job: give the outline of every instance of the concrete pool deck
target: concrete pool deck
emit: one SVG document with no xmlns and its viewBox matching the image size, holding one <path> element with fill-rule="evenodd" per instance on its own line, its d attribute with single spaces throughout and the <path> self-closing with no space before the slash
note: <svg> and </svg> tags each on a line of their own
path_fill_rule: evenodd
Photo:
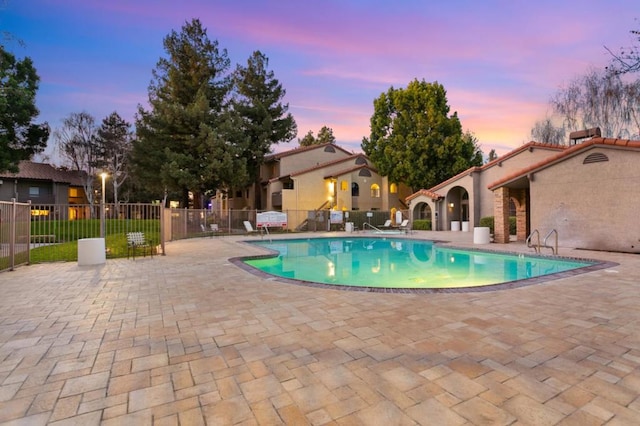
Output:
<svg viewBox="0 0 640 426">
<path fill-rule="evenodd" d="M 619 263 L 615 267 L 520 288 L 484 292 L 441 294 L 390 294 L 344 291 L 293 285 L 254 276 L 229 263 L 228 258 L 262 252 L 239 241 L 261 237 L 220 237 L 168 242 L 166 256 L 107 260 L 105 265 L 79 267 L 76 262 L 24 266 L 0 276 L 0 425 L 136 424 L 179 425 L 274 424 L 348 425 L 473 424 L 597 425 L 637 424 L 640 412 L 640 255 L 560 249 L 563 256 L 597 259 Z M 473 246 L 471 232 L 414 232 L 407 237 L 450 241 L 456 245 L 507 251 L 530 252 L 521 244 Z"/>
</svg>

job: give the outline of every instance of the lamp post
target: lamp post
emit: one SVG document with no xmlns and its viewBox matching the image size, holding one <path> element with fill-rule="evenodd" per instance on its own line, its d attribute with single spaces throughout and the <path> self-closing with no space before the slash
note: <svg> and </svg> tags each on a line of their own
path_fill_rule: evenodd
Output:
<svg viewBox="0 0 640 426">
<path fill-rule="evenodd" d="M 101 204 L 100 227 L 100 237 L 105 239 L 105 184 L 107 174 L 108 173 L 104 172 L 100 175 L 102 179 L 102 189 Z"/>
</svg>

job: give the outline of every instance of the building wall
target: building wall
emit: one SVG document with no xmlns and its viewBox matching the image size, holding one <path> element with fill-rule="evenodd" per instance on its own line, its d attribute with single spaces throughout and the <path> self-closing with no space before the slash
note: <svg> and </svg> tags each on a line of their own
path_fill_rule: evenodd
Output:
<svg viewBox="0 0 640 426">
<path fill-rule="evenodd" d="M 280 159 L 280 176 L 284 176 L 290 174 L 303 170 L 328 162 L 343 158 L 349 157 L 349 154 L 335 147 L 335 152 L 328 152 L 324 151 L 324 147 L 319 147 L 318 149 L 308 150 L 285 156 Z"/>
<path fill-rule="evenodd" d="M 0 178 L 0 181 L 2 181 L 2 184 L 0 184 L 0 200 L 5 201 L 10 201 L 14 198 L 16 198 L 14 182 L 14 179 Z"/>
<path fill-rule="evenodd" d="M 430 190 L 446 198 L 441 202 L 437 203 L 427 197 L 420 196 L 412 200 L 410 206 L 411 212 L 420 202 L 425 202 L 432 207 L 432 220 L 438 230 L 449 230 L 451 221 L 460 219 L 460 187 L 468 192 L 469 198 L 469 217 L 470 227 L 477 226 L 482 217 L 494 215 L 494 199 L 493 192 L 487 188 L 491 183 L 495 182 L 508 175 L 557 154 L 560 150 L 534 146 L 511 155 L 481 170 L 470 171 L 460 174 L 458 178 L 435 186 Z M 455 203 L 453 209 L 448 206 L 451 202 Z M 438 213 L 437 224 L 435 216 L 436 210 Z"/>
<path fill-rule="evenodd" d="M 538 229 L 543 238 L 551 229 L 557 229 L 559 237 L 559 244 L 583 249 L 606 250 L 640 253 L 640 225 L 637 220 L 640 192 L 640 167 L 640 151 L 594 147 L 534 174 L 530 186 L 531 208 L 531 229 Z M 595 152 L 604 153 L 610 161 L 583 164 L 584 157 Z"/>
<path fill-rule="evenodd" d="M 352 193 L 351 191 L 353 179 L 352 174 L 343 175 L 338 178 L 336 183 L 337 191 L 336 189 L 337 197 L 337 209 L 342 210 L 349 211 L 353 209 L 353 200 L 351 195 Z"/>
<path fill-rule="evenodd" d="M 483 170 L 478 176 L 480 180 L 479 185 L 480 193 L 475 194 L 474 200 L 479 203 L 479 217 L 476 217 L 477 221 L 482 217 L 490 216 L 494 216 L 493 207 L 493 192 L 488 189 L 488 185 L 501 179 L 504 177 L 544 160 L 554 155 L 558 154 L 559 150 L 550 149 L 542 147 L 530 147 L 505 160 Z M 477 227 L 478 222 L 474 222 Z"/>
</svg>

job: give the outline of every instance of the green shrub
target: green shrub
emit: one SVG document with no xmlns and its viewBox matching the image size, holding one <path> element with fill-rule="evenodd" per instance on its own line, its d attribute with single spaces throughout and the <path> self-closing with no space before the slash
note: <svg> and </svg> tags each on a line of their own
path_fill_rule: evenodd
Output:
<svg viewBox="0 0 640 426">
<path fill-rule="evenodd" d="M 412 229 L 415 230 L 428 230 L 428 231 L 432 230 L 432 226 L 431 221 L 430 219 L 418 219 L 413 221 Z"/>
<path fill-rule="evenodd" d="M 479 222 L 479 227 L 490 227 L 490 234 L 494 234 L 494 216 L 489 216 L 487 217 L 482 217 Z M 516 235 L 517 231 L 517 221 L 515 216 L 509 216 L 509 231 L 510 235 Z"/>
<path fill-rule="evenodd" d="M 479 226 L 482 227 L 489 227 L 490 229 L 490 233 L 493 234 L 494 232 L 494 218 L 493 216 L 490 216 L 486 217 L 482 217 L 479 222 Z"/>
</svg>

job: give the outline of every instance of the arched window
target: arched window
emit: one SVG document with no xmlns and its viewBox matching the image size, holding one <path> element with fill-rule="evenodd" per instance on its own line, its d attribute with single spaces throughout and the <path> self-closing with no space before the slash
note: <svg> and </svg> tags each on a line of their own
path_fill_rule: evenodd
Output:
<svg viewBox="0 0 640 426">
<path fill-rule="evenodd" d="M 397 193 L 398 189 L 397 190 L 397 185 L 395 183 L 391 183 L 390 186 L 390 193 L 394 194 Z"/>
<path fill-rule="evenodd" d="M 344 180 L 342 181 L 341 182 L 341 188 L 339 188 L 343 191 L 347 191 L 348 189 L 348 182 Z"/>
<path fill-rule="evenodd" d="M 380 188 L 378 184 L 372 184 L 371 187 L 371 197 L 374 198 L 379 198 L 380 196 Z"/>
<path fill-rule="evenodd" d="M 355 182 L 352 183 L 351 191 L 351 195 L 354 197 L 360 196 L 359 195 L 359 185 Z"/>
</svg>

